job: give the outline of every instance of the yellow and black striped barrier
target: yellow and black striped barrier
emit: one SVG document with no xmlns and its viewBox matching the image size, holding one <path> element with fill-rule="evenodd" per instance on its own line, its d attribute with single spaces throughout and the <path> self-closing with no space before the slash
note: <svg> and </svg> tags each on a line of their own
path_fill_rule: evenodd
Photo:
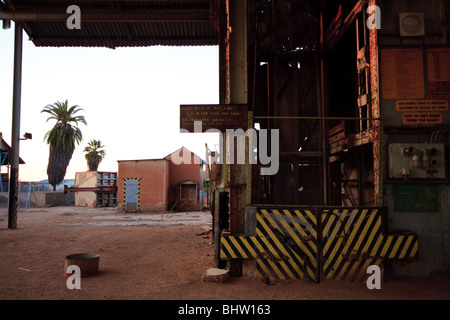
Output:
<svg viewBox="0 0 450 320">
<path fill-rule="evenodd" d="M 330 210 L 323 210 L 321 214 L 322 245 L 321 252 L 322 269 L 321 274 L 324 279 L 333 279 L 362 280 L 367 276 L 366 272 L 368 265 L 376 265 L 381 266 L 383 261 L 387 259 L 404 259 L 413 258 L 417 255 L 418 245 L 417 236 L 412 234 L 384 235 L 383 228 L 383 218 L 381 209 L 375 208 L 358 209 L 356 208 L 341 208 Z"/>
<path fill-rule="evenodd" d="M 221 240 L 221 259 L 256 259 L 257 273 L 261 278 L 276 279 L 284 279 L 307 278 L 313 281 L 317 281 L 317 239 L 316 226 L 317 222 L 314 213 L 309 210 L 277 210 L 259 209 L 256 214 L 257 223 L 256 236 L 240 236 L 222 235 Z"/>
<path fill-rule="evenodd" d="M 337 279 L 358 280 L 366 276 L 366 270 L 369 265 L 381 265 L 384 259 L 404 259 L 416 257 L 418 244 L 416 234 L 383 235 L 382 211 L 378 208 L 346 208 L 328 209 L 324 208 L 298 209 L 257 208 L 256 217 L 256 234 L 251 236 L 222 234 L 221 240 L 220 258 L 224 260 L 237 259 L 256 259 L 258 277 L 270 279 L 307 279 L 318 283 L 322 279 Z"/>
<path fill-rule="evenodd" d="M 140 184 L 141 178 L 123 178 L 124 182 L 124 205 L 123 203 L 124 208 L 123 208 L 125 212 L 134 213 L 139 212 L 140 210 Z M 133 191 L 129 196 L 127 192 L 127 182 L 131 184 L 131 180 L 133 183 Z M 131 188 L 129 187 L 128 187 L 129 190 Z"/>
</svg>

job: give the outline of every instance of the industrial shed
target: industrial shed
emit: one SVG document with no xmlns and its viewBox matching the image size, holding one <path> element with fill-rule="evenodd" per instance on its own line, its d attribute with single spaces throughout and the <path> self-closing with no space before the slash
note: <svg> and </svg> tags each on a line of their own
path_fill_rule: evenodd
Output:
<svg viewBox="0 0 450 320">
<path fill-rule="evenodd" d="M 199 157 L 187 149 L 183 147 L 161 159 L 123 160 L 118 160 L 118 210 L 122 211 L 139 212 L 164 212 L 169 210 L 186 211 L 202 210 L 202 200 L 203 160 Z"/>
<path fill-rule="evenodd" d="M 184 147 L 179 149 L 166 156 L 165 159 L 169 160 L 169 183 L 170 187 L 169 198 L 169 209 L 180 211 L 191 211 L 202 210 L 203 201 L 202 200 L 204 169 L 205 162 L 200 157 Z"/>
<path fill-rule="evenodd" d="M 257 124 L 260 129 L 279 130 L 280 170 L 273 176 L 260 175 L 260 165 L 224 163 L 210 171 L 219 173 L 214 183 L 214 228 L 215 266 L 229 266 L 233 275 L 255 274 L 266 279 L 304 278 L 317 282 L 329 279 L 356 279 L 364 276 L 368 265 L 390 266 L 394 274 L 420 276 L 450 269 L 449 106 L 450 3 L 444 0 L 411 1 L 365 0 L 344 1 L 308 0 L 271 0 L 75 1 L 61 2 L 50 0 L 4 0 L 0 5 L 1 18 L 7 26 L 9 20 L 16 22 L 16 54 L 21 57 L 22 27 L 36 46 L 104 46 L 109 47 L 151 45 L 219 45 L 220 109 L 232 105 L 243 110 L 233 129 L 251 129 Z M 78 4 L 86 13 L 82 30 L 67 31 L 65 10 L 68 4 Z M 16 77 L 14 88 L 14 107 L 20 109 L 20 77 Z M 21 59 L 15 59 L 15 71 L 20 76 Z M 18 153 L 12 168 L 13 177 L 18 171 Z M 288 222 L 302 220 L 302 228 Z M 18 125 L 12 145 L 18 140 Z"/>
</svg>

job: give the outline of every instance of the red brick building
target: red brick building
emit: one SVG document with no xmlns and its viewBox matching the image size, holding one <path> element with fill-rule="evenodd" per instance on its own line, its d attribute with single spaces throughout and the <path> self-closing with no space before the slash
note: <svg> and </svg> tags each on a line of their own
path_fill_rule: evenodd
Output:
<svg viewBox="0 0 450 320">
<path fill-rule="evenodd" d="M 165 159 L 169 160 L 169 182 L 170 186 L 169 195 L 169 201 L 170 209 L 181 211 L 193 211 L 202 209 L 203 170 L 203 161 L 201 158 L 184 147 L 183 147 L 166 156 Z"/>
<path fill-rule="evenodd" d="M 183 147 L 161 159 L 133 160 L 122 160 L 118 161 L 118 209 L 120 210 L 129 207 L 130 201 L 137 201 L 135 211 L 142 212 L 164 212 L 169 210 L 182 211 L 193 211 L 202 209 L 202 201 L 203 169 L 204 163 L 202 159 L 184 147 Z M 133 188 L 127 187 L 127 182 L 130 186 L 133 181 Z"/>
</svg>

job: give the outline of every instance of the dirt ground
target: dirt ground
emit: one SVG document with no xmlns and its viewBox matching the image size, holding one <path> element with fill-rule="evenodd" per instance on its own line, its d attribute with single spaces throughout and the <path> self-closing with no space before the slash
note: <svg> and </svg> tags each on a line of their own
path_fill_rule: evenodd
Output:
<svg viewBox="0 0 450 320">
<path fill-rule="evenodd" d="M 337 300 L 363 299 L 368 300 L 426 299 L 435 300 L 450 300 L 450 279 L 445 275 L 428 278 L 407 278 L 383 280 L 381 290 L 368 290 L 365 283 L 341 281 L 329 281 L 318 284 L 298 280 L 280 281 L 269 285 L 258 279 L 246 277 L 232 278 L 226 283 L 214 283 L 202 281 L 202 274 L 213 265 L 213 251 L 211 230 L 211 216 L 209 212 L 194 212 L 174 214 L 126 214 L 117 212 L 117 208 L 94 208 L 55 207 L 51 208 L 31 208 L 18 213 L 18 229 L 7 229 L 7 216 L 0 215 L 0 300 Z M 64 260 L 67 255 L 82 252 L 96 253 L 100 255 L 99 275 L 81 278 L 81 289 L 69 290 L 66 285 L 67 279 L 64 275 Z"/>
</svg>

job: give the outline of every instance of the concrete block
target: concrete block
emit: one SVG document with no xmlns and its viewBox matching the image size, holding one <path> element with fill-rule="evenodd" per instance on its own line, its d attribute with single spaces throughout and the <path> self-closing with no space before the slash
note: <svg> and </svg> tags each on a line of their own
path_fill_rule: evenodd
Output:
<svg viewBox="0 0 450 320">
<path fill-rule="evenodd" d="M 221 283 L 226 282 L 230 277 L 230 271 L 225 269 L 211 268 L 205 272 L 205 273 L 202 278 L 203 280 L 204 281 Z"/>
</svg>

